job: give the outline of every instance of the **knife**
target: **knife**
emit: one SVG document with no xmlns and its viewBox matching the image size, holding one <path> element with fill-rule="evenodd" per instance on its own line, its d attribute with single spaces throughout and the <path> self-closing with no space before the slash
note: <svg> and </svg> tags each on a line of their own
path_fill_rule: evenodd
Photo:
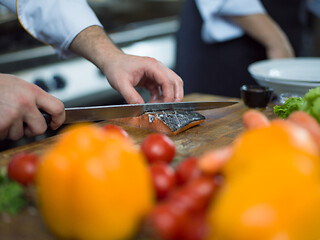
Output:
<svg viewBox="0 0 320 240">
<path fill-rule="evenodd" d="M 158 103 L 134 104 L 115 105 L 99 106 L 85 107 L 81 107 L 65 108 L 66 118 L 64 124 L 80 122 L 97 121 L 110 119 L 117 118 L 132 117 L 136 117 L 141 115 L 147 112 L 162 111 L 173 111 L 177 110 L 192 111 L 197 111 L 213 109 L 225 107 L 238 103 L 237 101 L 200 101 L 196 102 L 180 102 Z M 42 113 L 45 118 L 48 125 L 51 121 L 51 116 L 44 112 Z"/>
</svg>

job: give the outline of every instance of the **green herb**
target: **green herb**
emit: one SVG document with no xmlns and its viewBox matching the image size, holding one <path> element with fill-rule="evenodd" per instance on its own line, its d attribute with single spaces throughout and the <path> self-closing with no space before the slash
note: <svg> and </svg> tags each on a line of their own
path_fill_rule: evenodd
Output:
<svg viewBox="0 0 320 240">
<path fill-rule="evenodd" d="M 274 109 L 274 113 L 278 115 L 278 117 L 283 118 L 287 118 L 291 113 L 295 111 L 300 110 L 301 106 L 302 104 L 303 106 L 303 98 L 299 97 L 293 97 L 286 100 L 286 102 L 281 106 L 275 106 Z"/>
<path fill-rule="evenodd" d="M 319 122 L 320 122 L 320 87 L 318 87 L 316 88 L 310 89 L 308 93 L 306 93 L 305 97 L 304 95 L 305 103 L 302 110 L 306 112 L 312 116 Z"/>
<path fill-rule="evenodd" d="M 287 118 L 292 112 L 300 110 L 306 112 L 313 117 L 320 123 L 320 87 L 310 89 L 308 93 L 307 92 L 303 98 L 299 97 L 296 97 L 290 98 L 281 106 L 275 106 L 274 108 L 274 112 L 278 117 L 283 118 Z"/>
<path fill-rule="evenodd" d="M 22 208 L 26 206 L 26 202 L 23 197 L 23 187 L 17 183 L 10 180 L 8 178 L 4 172 L 0 170 L 0 212 L 12 214 L 15 214 L 19 212 Z"/>
</svg>

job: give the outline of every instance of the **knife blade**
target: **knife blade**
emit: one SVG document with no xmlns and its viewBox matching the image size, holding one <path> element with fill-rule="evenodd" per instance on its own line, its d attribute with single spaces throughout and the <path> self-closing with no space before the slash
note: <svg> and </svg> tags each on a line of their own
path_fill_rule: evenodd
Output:
<svg viewBox="0 0 320 240">
<path fill-rule="evenodd" d="M 158 103 L 135 104 L 113 105 L 99 106 L 85 107 L 81 107 L 65 108 L 66 115 L 65 124 L 80 122 L 97 121 L 111 119 L 115 118 L 132 117 L 136 117 L 141 115 L 147 112 L 162 111 L 178 110 L 191 111 L 199 111 L 220 108 L 229 106 L 238 103 L 237 101 L 199 101 L 197 102 L 180 102 Z M 48 119 L 48 115 L 44 113 L 47 123 L 50 123 L 50 119 Z"/>
</svg>

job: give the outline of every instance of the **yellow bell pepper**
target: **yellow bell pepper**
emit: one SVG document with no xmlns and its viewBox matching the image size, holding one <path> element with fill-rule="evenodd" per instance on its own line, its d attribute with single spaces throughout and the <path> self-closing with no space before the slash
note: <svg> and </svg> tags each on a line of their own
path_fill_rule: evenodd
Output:
<svg viewBox="0 0 320 240">
<path fill-rule="evenodd" d="M 234 154 L 224 168 L 225 183 L 219 195 L 213 201 L 208 214 L 208 218 L 211 228 L 209 240 L 313 240 L 320 239 L 320 169 L 318 148 L 309 134 L 303 129 L 289 124 L 274 122 L 270 126 L 247 131 L 240 136 L 234 143 Z"/>
<path fill-rule="evenodd" d="M 46 224 L 58 237 L 77 239 L 86 239 L 90 240 L 101 239 L 107 240 L 128 239 L 134 235 L 139 227 L 142 219 L 149 211 L 153 205 L 154 194 L 146 162 L 142 154 L 138 151 L 130 140 L 116 134 L 106 133 L 101 129 L 93 125 L 77 126 L 63 134 L 56 144 L 44 154 L 36 176 L 36 185 L 38 193 L 39 207 Z"/>
</svg>

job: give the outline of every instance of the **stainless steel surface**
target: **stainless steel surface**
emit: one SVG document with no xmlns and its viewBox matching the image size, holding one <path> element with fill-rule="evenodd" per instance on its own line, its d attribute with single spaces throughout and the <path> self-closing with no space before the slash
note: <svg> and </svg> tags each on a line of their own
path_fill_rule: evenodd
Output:
<svg viewBox="0 0 320 240">
<path fill-rule="evenodd" d="M 70 108 L 66 108 L 66 119 L 65 123 L 69 123 L 89 121 L 94 121 L 105 120 L 115 118 L 130 117 L 134 117 L 139 116 L 147 112 L 177 110 L 194 111 L 198 111 L 226 107 L 237 103 L 239 102 L 233 101 L 210 101 L 208 102 L 191 102 L 157 103 L 137 104 L 133 104 L 102 106 L 88 107 Z"/>
<path fill-rule="evenodd" d="M 138 41 L 144 41 L 142 40 L 173 34 L 178 30 L 179 23 L 176 17 L 168 17 L 159 19 L 145 21 L 140 23 L 136 23 L 135 27 L 124 27 L 124 29 L 118 32 L 114 32 L 109 34 L 109 36 L 114 43 L 119 46 L 128 46 Z M 57 62 L 62 60 L 57 59 L 55 50 L 50 46 L 40 46 L 34 48 L 22 50 L 21 51 L 6 53 L 0 55 L 0 70 L 10 69 L 19 70 L 14 65 L 19 62 L 23 63 L 37 59 L 46 58 L 53 58 L 53 61 Z"/>
<path fill-rule="evenodd" d="M 6 23 L 16 20 L 16 15 L 10 11 L 10 10 L 5 7 L 1 5 L 0 6 L 0 25 L 4 23 Z"/>
<path fill-rule="evenodd" d="M 123 47 L 136 41 L 140 41 L 149 38 L 161 36 L 175 33 L 178 27 L 177 19 L 183 0 L 160 1 L 134 0 L 88 0 L 89 3 L 97 15 L 104 28 L 111 38 L 119 47 Z M 59 59 L 52 48 L 44 45 L 29 35 L 20 25 L 15 15 L 7 11 L 0 11 L 0 42 L 0 72 L 14 72 L 37 66 L 49 64 L 53 62 L 64 62 L 66 59 Z"/>
</svg>

